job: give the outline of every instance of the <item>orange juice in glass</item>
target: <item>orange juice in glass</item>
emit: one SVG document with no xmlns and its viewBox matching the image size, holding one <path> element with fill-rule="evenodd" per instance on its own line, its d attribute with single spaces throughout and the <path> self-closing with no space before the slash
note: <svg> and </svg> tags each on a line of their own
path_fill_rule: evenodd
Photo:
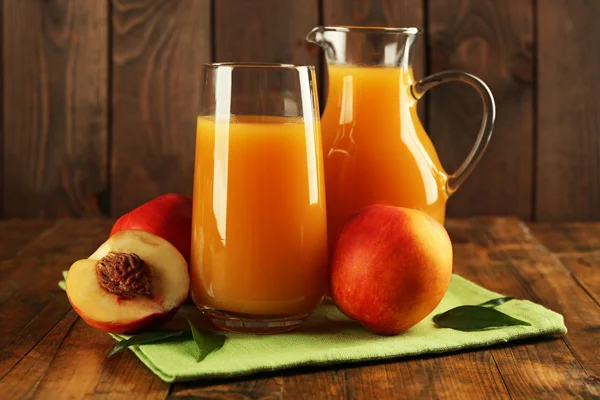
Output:
<svg viewBox="0 0 600 400">
<path fill-rule="evenodd" d="M 191 266 L 192 299 L 220 329 L 242 332 L 272 333 L 294 329 L 316 308 L 326 290 L 327 274 L 327 236 L 322 153 L 313 67 L 303 66 L 257 64 L 209 64 L 204 67 L 204 86 L 197 126 Z"/>
</svg>

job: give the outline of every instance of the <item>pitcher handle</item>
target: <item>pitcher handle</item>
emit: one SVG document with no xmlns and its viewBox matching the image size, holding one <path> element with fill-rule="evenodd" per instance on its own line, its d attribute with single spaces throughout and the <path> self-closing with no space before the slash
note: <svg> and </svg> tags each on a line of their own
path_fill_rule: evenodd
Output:
<svg viewBox="0 0 600 400">
<path fill-rule="evenodd" d="M 450 82 L 464 82 L 476 89 L 482 100 L 483 106 L 483 116 L 481 125 L 474 145 L 467 157 L 453 174 L 449 175 L 446 185 L 446 190 L 449 196 L 453 194 L 464 182 L 479 162 L 491 138 L 495 119 L 496 110 L 493 96 L 488 86 L 479 78 L 471 74 L 460 71 L 445 71 L 433 74 L 417 82 L 411 86 L 411 94 L 418 101 L 429 90 L 443 83 Z"/>
</svg>

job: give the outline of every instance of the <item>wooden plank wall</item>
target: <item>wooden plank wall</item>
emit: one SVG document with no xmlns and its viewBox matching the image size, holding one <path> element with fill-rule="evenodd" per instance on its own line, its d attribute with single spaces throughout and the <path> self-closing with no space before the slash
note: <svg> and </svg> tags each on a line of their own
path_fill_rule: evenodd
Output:
<svg viewBox="0 0 600 400">
<path fill-rule="evenodd" d="M 191 193 L 195 136 L 195 116 L 198 104 L 200 71 L 199 66 L 211 60 L 211 5 L 209 0 L 156 0 L 143 2 L 126 0 L 112 0 L 112 55 L 111 104 L 112 116 L 111 167 L 110 214 L 119 215 L 162 193 L 169 192 Z"/>
<path fill-rule="evenodd" d="M 461 69 L 482 77 L 494 92 L 498 107 L 496 131 L 480 167 L 449 202 L 449 216 L 501 214 L 541 220 L 600 219 L 600 51 L 600 2 L 585 0 L 268 0 L 255 2 L 240 0 L 0 0 L 1 53 L 0 170 L 0 218 L 48 218 L 60 216 L 118 215 L 165 191 L 191 193 L 195 113 L 197 108 L 199 65 L 208 61 L 261 61 L 317 64 L 322 89 L 326 81 L 321 52 L 303 42 L 305 34 L 316 24 L 397 26 L 419 26 L 425 29 L 414 66 L 418 77 L 445 69 Z M 447 169 L 452 171 L 468 153 L 480 122 L 480 102 L 473 90 L 460 84 L 449 84 L 435 89 L 422 100 L 424 121 Z"/>
<path fill-rule="evenodd" d="M 449 215 L 467 216 L 474 214 L 513 214 L 525 219 L 531 219 L 534 184 L 533 167 L 533 148 L 534 140 L 533 121 L 534 63 L 533 0 L 430 0 L 428 8 L 430 63 L 430 73 L 450 69 L 460 69 L 477 75 L 490 86 L 496 101 L 497 115 L 493 138 L 481 163 L 471 176 L 448 203 Z M 429 132 L 440 154 L 443 163 L 449 171 L 455 170 L 469 152 L 475 140 L 481 119 L 481 100 L 473 89 L 461 83 L 451 83 L 432 90 L 429 114 Z"/>
<path fill-rule="evenodd" d="M 537 192 L 535 217 L 540 220 L 564 218 L 569 219 L 600 219 L 600 67 L 600 25 L 597 20 L 600 15 L 600 2 L 584 0 L 546 0 L 537 2 L 538 71 L 537 148 Z"/>
<path fill-rule="evenodd" d="M 2 94 L 3 186 L 2 214 L 7 217 L 40 217 L 99 214 L 98 199 L 107 189 L 108 91 L 108 6 L 105 2 L 93 0 L 49 1 L 4 0 L 2 6 L 2 70 L 3 90 Z"/>
</svg>

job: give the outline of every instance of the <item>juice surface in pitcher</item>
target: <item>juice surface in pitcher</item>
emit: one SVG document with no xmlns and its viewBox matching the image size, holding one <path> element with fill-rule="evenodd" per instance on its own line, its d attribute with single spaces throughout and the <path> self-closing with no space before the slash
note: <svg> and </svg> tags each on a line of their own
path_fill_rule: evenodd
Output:
<svg viewBox="0 0 600 400">
<path fill-rule="evenodd" d="M 356 211 L 370 204 L 386 204 L 418 209 L 427 213 L 440 222 L 444 223 L 447 195 L 445 188 L 447 177 L 434 148 L 417 115 L 416 100 L 410 95 L 410 86 L 413 82 L 412 68 L 355 66 L 351 65 L 329 65 L 329 93 L 322 121 L 323 149 L 325 161 L 328 225 L 330 243 L 334 243 L 342 226 Z"/>
<path fill-rule="evenodd" d="M 193 299 L 198 304 L 233 313 L 274 316 L 308 313 L 315 309 L 325 292 L 327 279 L 327 233 L 325 213 L 324 183 L 317 170 L 322 164 L 322 156 L 318 146 L 318 124 L 305 124 L 292 117 L 246 116 L 234 116 L 235 120 L 220 121 L 210 117 L 199 117 L 197 124 L 196 154 L 191 269 L 193 269 L 191 286 Z"/>
</svg>

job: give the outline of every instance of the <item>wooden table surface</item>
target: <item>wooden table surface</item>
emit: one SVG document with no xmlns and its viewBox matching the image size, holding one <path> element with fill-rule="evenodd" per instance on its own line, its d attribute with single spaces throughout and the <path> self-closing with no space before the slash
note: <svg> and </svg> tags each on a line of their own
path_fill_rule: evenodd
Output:
<svg viewBox="0 0 600 400">
<path fill-rule="evenodd" d="M 106 355 L 115 343 L 109 336 L 86 325 L 71 308 L 64 293 L 56 286 L 62 272 L 75 260 L 87 256 L 107 237 L 112 221 L 95 219 L 47 221 L 0 221 L 0 399 L 121 398 L 127 399 L 202 398 L 241 399 L 249 398 L 272 399 L 341 399 L 456 398 L 495 399 L 514 398 L 600 398 L 600 223 L 525 223 L 513 218 L 477 218 L 466 220 L 452 220 L 447 223 L 455 248 L 455 272 L 491 290 L 537 302 L 564 315 L 569 333 L 563 337 L 524 340 L 479 350 L 324 368 L 306 368 L 261 374 L 252 377 L 177 384 L 164 383 L 156 377 L 129 351 L 121 352 L 107 360 Z"/>
</svg>

